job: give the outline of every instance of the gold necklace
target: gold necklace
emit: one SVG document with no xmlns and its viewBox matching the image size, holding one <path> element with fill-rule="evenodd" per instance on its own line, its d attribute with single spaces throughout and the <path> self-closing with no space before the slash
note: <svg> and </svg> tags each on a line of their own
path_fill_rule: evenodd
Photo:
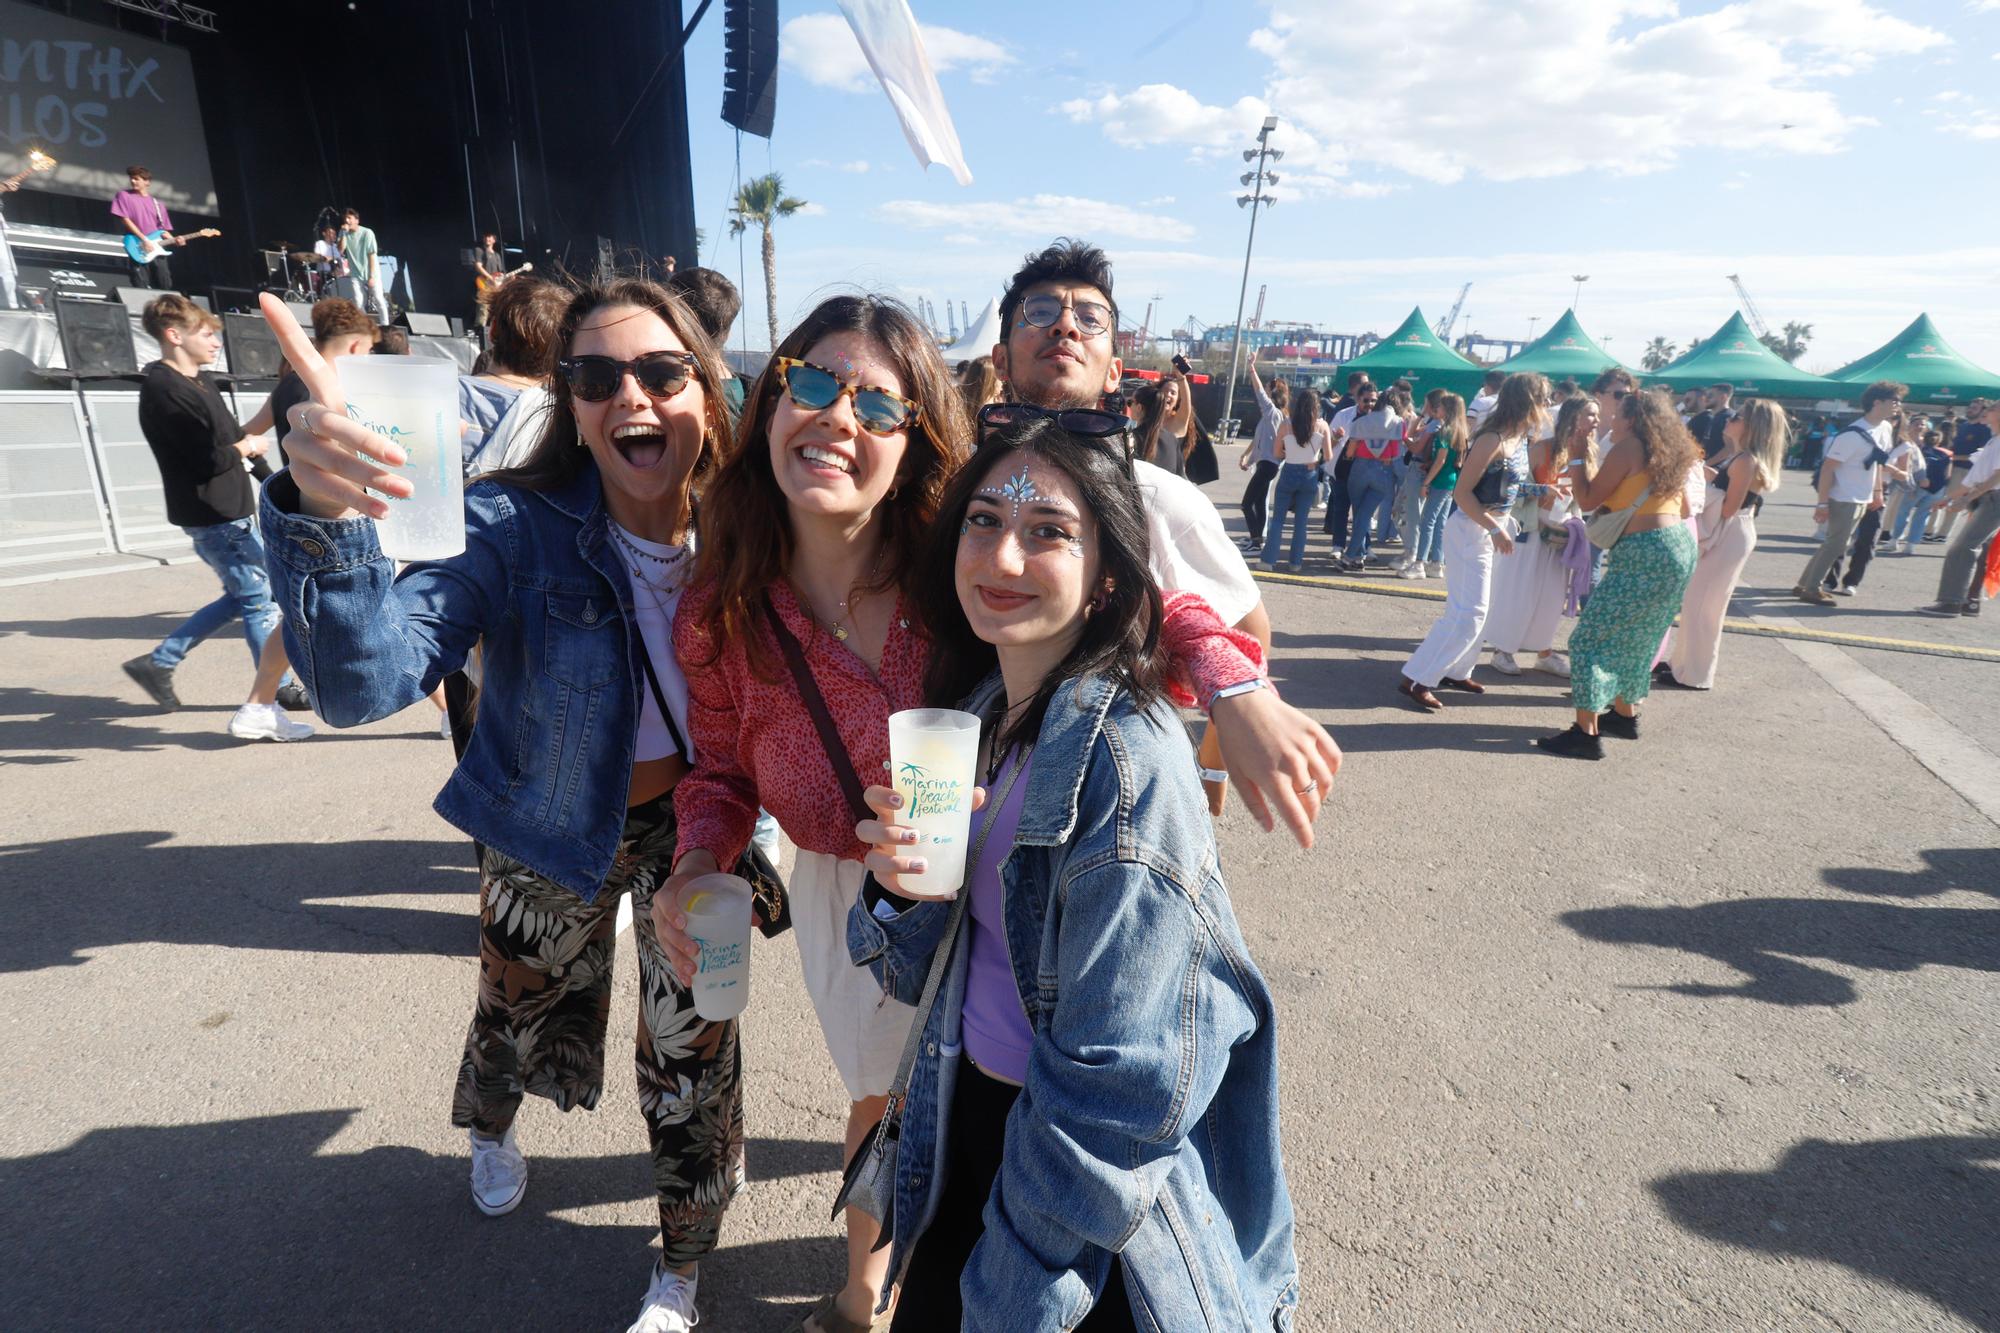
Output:
<svg viewBox="0 0 2000 1333">
<path fill-rule="evenodd" d="M 836 604 L 842 614 L 837 618 L 830 619 L 821 615 L 808 598 L 800 598 L 801 602 L 812 616 L 826 627 L 836 641 L 844 643 L 851 637 L 851 630 L 845 622 L 852 616 L 849 610 L 850 600 L 858 600 L 851 588 L 848 599 L 838 600 Z M 866 589 L 872 589 L 887 551 L 885 542 L 862 585 Z"/>
</svg>

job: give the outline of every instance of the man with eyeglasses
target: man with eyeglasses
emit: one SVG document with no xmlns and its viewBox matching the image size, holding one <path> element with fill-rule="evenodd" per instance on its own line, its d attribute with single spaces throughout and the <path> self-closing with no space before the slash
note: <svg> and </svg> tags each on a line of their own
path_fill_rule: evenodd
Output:
<svg viewBox="0 0 2000 1333">
<path fill-rule="evenodd" d="M 1101 249 L 1064 238 L 1028 258 L 1010 281 L 1000 305 L 1001 340 L 993 349 L 993 365 L 1017 405 L 1075 415 L 1063 424 L 1078 435 L 1097 435 L 1096 418 L 1103 417 L 1103 437 L 1130 460 L 1149 515 L 1153 572 L 1162 589 L 1201 593 L 1224 621 L 1270 645 L 1270 621 L 1254 580 L 1211 502 L 1190 482 L 1131 456 L 1129 439 L 1102 403 L 1120 385 L 1123 367 L 1115 352 L 1116 317 L 1110 262 Z M 1227 724 L 1204 740 L 1202 765 L 1214 808 L 1222 778 L 1234 775 L 1248 807 L 1268 830 L 1276 810 L 1304 847 L 1312 844 L 1311 824 L 1327 793 L 1310 775 L 1318 768 L 1337 773 L 1341 754 L 1323 727 L 1277 698 L 1261 677 L 1221 690 L 1209 703 L 1210 714 Z"/>
</svg>

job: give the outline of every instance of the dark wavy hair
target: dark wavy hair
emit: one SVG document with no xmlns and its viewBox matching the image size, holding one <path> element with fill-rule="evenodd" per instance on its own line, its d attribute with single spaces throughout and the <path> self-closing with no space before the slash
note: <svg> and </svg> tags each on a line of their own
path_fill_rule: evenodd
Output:
<svg viewBox="0 0 2000 1333">
<path fill-rule="evenodd" d="M 1680 419 L 1669 395 L 1663 391 L 1649 390 L 1630 394 L 1620 402 L 1619 407 L 1640 447 L 1652 492 L 1656 495 L 1667 495 L 1679 491 L 1685 483 L 1688 472 L 1701 457 L 1701 449 Z"/>
<path fill-rule="evenodd" d="M 893 489 L 882 505 L 886 526 L 885 558 L 875 580 L 854 592 L 881 591 L 894 585 L 909 590 L 948 479 L 968 457 L 971 432 L 960 392 L 929 333 L 908 308 L 883 296 L 842 294 L 822 301 L 780 344 L 748 394 L 733 442 L 702 499 L 696 583 L 714 582 L 716 593 L 707 603 L 703 626 L 719 654 L 727 643 L 742 643 L 751 666 L 761 678 L 774 679 L 779 666 L 763 635 L 754 630 L 755 610 L 767 588 L 784 577 L 795 548 L 787 502 L 772 470 L 768 437 L 770 420 L 785 384 L 775 368 L 777 357 L 802 358 L 822 339 L 840 333 L 860 333 L 880 343 L 896 366 L 903 396 L 919 404 L 919 417 L 907 430 L 907 445 Z"/>
<path fill-rule="evenodd" d="M 1321 401 L 1320 395 L 1315 389 L 1305 388 L 1292 398 L 1289 408 L 1289 422 L 1295 443 L 1302 448 L 1310 445 L 1319 420 Z"/>
<path fill-rule="evenodd" d="M 657 314 L 696 358 L 695 379 L 704 392 L 710 419 L 703 446 L 689 477 L 690 490 L 707 476 L 732 423 L 722 386 L 730 376 L 693 312 L 679 298 L 657 283 L 637 278 L 620 278 L 602 284 L 582 286 L 572 297 L 555 333 L 556 357 L 569 355 L 579 328 L 595 311 L 620 306 L 636 307 Z M 543 492 L 561 490 L 572 484 L 592 461 L 578 434 L 569 386 L 560 375 L 551 384 L 555 410 L 546 413 L 542 435 L 519 466 L 490 473 L 487 479 L 527 490 Z"/>
<path fill-rule="evenodd" d="M 1072 435 L 1045 418 L 1034 418 L 992 434 L 945 490 L 929 543 L 912 588 L 914 607 L 934 647 L 925 685 L 926 698 L 935 706 L 957 706 L 998 666 L 995 648 L 974 634 L 960 601 L 956 583 L 957 551 L 971 500 L 1005 458 L 1018 452 L 1039 459 L 1067 475 L 1080 493 L 1083 509 L 1095 519 L 1103 601 L 1088 613 L 1079 641 L 1042 681 L 1028 707 L 994 737 L 994 755 L 1037 736 L 1053 696 L 1068 681 L 1090 675 L 1104 675 L 1125 688 L 1141 708 L 1151 706 L 1163 693 L 1165 666 L 1159 642 L 1163 603 L 1151 573 L 1148 525 L 1137 483 L 1118 453 L 1099 442 Z"/>
<path fill-rule="evenodd" d="M 1112 312 L 1113 332 L 1117 322 L 1117 305 L 1113 292 L 1111 263 L 1103 250 L 1084 241 L 1062 237 L 1041 251 L 1024 257 L 1023 264 L 1012 276 L 999 304 L 1000 340 L 1003 344 L 1010 339 L 1016 316 L 1030 288 L 1041 283 L 1060 282 L 1093 287 L 1102 293 Z"/>
</svg>

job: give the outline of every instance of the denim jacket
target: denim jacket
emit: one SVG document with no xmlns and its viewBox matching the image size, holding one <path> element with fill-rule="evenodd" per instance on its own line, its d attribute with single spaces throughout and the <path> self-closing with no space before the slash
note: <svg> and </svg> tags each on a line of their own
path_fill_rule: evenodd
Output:
<svg viewBox="0 0 2000 1333">
<path fill-rule="evenodd" d="M 1280 1154 L 1274 1001 L 1241 936 L 1219 870 L 1210 818 L 1179 721 L 1168 706 L 1140 711 L 1124 690 L 1093 676 L 1069 683 L 1054 698 L 1039 735 L 1014 847 L 1001 865 L 1007 941 L 1016 983 L 1034 1035 L 1025 1085 L 1009 1115 L 1004 1156 L 985 1210 L 985 1230 L 963 1270 L 964 1329 L 1016 1333 L 1073 1328 L 1094 1305 L 1118 1259 L 1141 1327 L 1177 1332 L 1290 1330 L 1298 1298 L 1293 1215 Z M 898 1154 L 891 1273 L 901 1275 L 943 1192 L 951 1102 L 961 1054 L 961 1024 L 971 930 L 961 927 L 912 1071 Z M 918 1002 L 951 904 L 917 903 L 888 921 L 872 916 L 864 896 L 849 913 L 849 952 L 902 1001 Z M 998 692 L 997 676 L 966 707 L 981 713 Z"/>
<path fill-rule="evenodd" d="M 627 580 L 609 548 L 601 484 L 593 463 L 562 491 L 532 492 L 487 481 L 466 488 L 466 551 L 446 560 L 412 563 L 397 576 L 368 519 L 320 520 L 297 513 L 298 490 L 285 472 L 264 487 L 259 512 L 273 590 L 283 609 L 286 648 L 319 716 L 337 728 L 358 725 L 395 713 L 428 694 L 484 640 L 480 718 L 465 755 L 433 804 L 439 816 L 470 835 L 590 901 L 610 872 L 624 818 L 638 721 L 641 646 Z"/>
</svg>

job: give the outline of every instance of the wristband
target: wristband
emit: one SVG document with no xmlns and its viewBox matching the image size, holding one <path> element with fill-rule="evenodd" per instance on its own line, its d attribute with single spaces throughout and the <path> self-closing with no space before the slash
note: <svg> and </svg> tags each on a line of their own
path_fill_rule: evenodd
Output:
<svg viewBox="0 0 2000 1333">
<path fill-rule="evenodd" d="M 1198 772 L 1202 781 L 1210 783 L 1227 783 L 1229 775 L 1226 770 L 1198 767 Z"/>
<path fill-rule="evenodd" d="M 1261 675 L 1220 689 L 1210 697 L 1209 706 L 1211 710 L 1215 704 L 1227 699 L 1269 687 L 1269 681 Z"/>
</svg>

